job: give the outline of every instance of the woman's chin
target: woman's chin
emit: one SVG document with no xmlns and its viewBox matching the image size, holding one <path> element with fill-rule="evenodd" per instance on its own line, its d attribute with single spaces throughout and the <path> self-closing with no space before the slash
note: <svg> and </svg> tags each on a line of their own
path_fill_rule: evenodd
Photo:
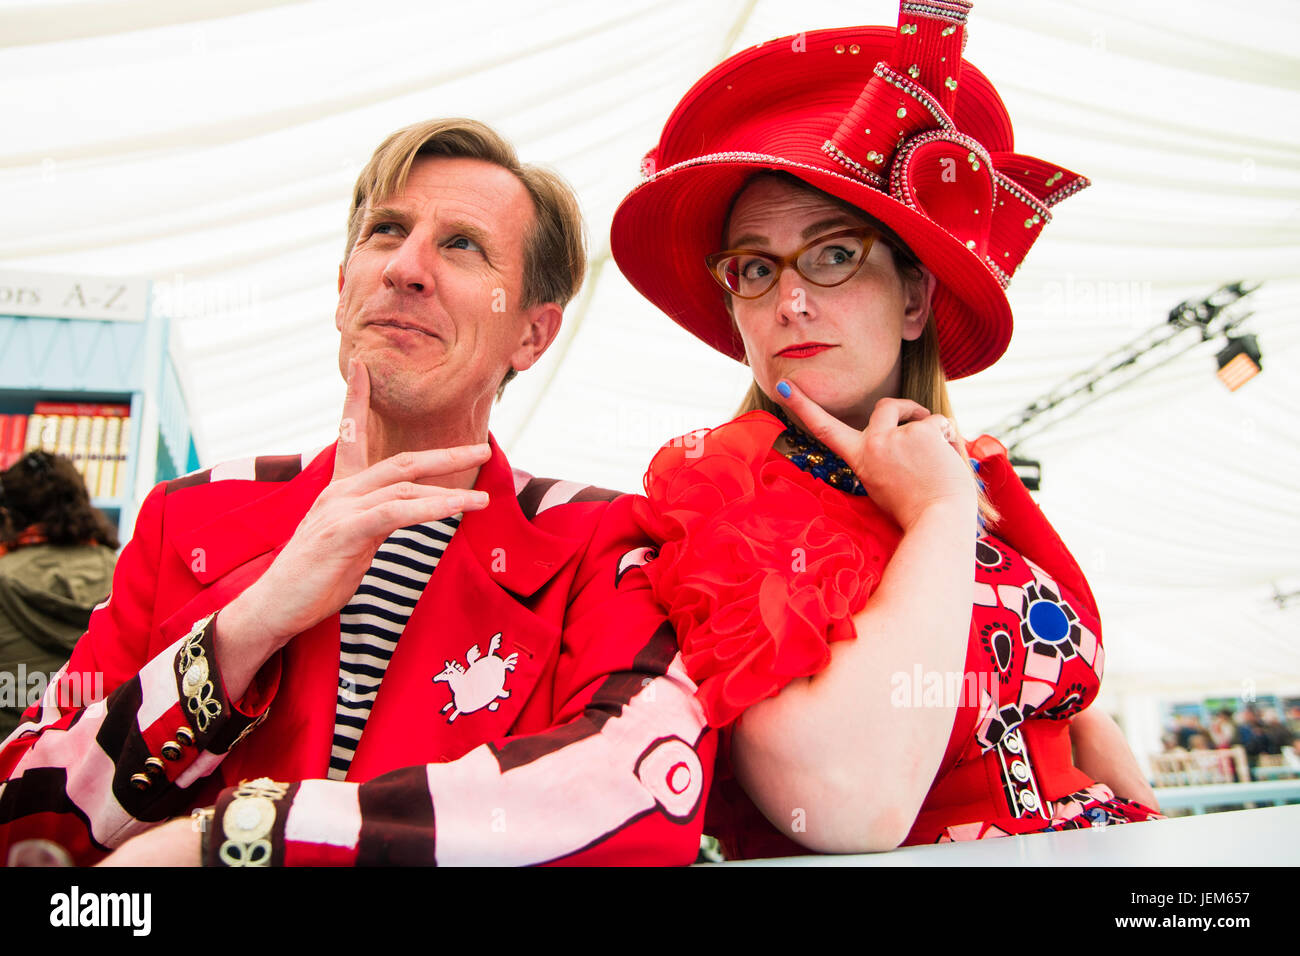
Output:
<svg viewBox="0 0 1300 956">
<path fill-rule="evenodd" d="M 861 411 L 853 397 L 845 395 L 844 391 L 816 381 L 801 382 L 798 377 L 792 376 L 790 380 L 809 398 L 824 410 L 842 421 L 860 415 Z"/>
</svg>

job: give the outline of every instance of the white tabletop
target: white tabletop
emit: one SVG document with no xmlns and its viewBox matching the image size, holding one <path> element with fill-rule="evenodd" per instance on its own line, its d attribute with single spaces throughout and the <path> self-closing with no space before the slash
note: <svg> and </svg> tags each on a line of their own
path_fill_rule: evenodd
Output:
<svg viewBox="0 0 1300 956">
<path fill-rule="evenodd" d="M 716 864 L 726 866 L 853 866 L 876 867 L 977 866 L 1294 866 L 1300 863 L 1300 805 L 1234 811 L 1117 826 L 905 848 L 881 854 L 808 856 Z"/>
</svg>

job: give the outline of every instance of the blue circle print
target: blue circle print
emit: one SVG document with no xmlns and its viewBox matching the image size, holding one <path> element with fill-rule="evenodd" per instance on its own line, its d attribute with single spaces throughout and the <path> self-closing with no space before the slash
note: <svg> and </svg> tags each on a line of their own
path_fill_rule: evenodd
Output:
<svg viewBox="0 0 1300 956">
<path fill-rule="evenodd" d="M 1036 601 L 1029 607 L 1028 620 L 1029 626 L 1035 637 L 1049 643 L 1058 643 L 1068 636 L 1070 626 L 1069 621 L 1063 610 L 1057 604 L 1047 601 Z"/>
</svg>

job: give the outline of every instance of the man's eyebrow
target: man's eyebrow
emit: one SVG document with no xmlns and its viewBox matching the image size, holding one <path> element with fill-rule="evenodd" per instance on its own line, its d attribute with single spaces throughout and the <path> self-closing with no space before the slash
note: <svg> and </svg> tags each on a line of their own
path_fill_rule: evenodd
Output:
<svg viewBox="0 0 1300 956">
<path fill-rule="evenodd" d="M 369 223 L 380 221 L 392 220 L 400 222 L 408 221 L 409 214 L 394 206 L 382 205 L 368 207 L 364 215 L 364 222 Z"/>
<path fill-rule="evenodd" d="M 804 228 L 800 234 L 802 239 L 809 240 L 834 227 L 840 226 L 849 227 L 860 224 L 847 214 L 839 214 L 816 222 Z M 755 233 L 748 233 L 734 239 L 731 244 L 731 248 L 742 248 L 752 245 L 765 245 L 770 243 L 768 237 Z"/>
<path fill-rule="evenodd" d="M 479 227 L 471 223 L 461 220 L 451 222 L 446 228 L 446 232 L 450 234 L 463 235 L 475 242 L 486 252 L 490 251 L 491 241 L 487 233 Z"/>
</svg>

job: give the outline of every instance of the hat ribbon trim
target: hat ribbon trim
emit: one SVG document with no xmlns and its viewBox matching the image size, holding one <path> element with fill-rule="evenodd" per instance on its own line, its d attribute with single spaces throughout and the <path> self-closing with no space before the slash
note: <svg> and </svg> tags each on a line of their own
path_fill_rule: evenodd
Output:
<svg viewBox="0 0 1300 956">
<path fill-rule="evenodd" d="M 969 1 L 965 2 L 944 3 L 940 2 L 909 2 L 905 0 L 900 5 L 900 12 L 926 16 L 964 26 L 967 20 L 969 10 L 972 5 Z"/>
<path fill-rule="evenodd" d="M 993 175 L 995 184 L 998 188 L 1004 189 L 1029 208 L 1032 215 L 1040 216 L 1043 224 L 1051 223 L 1052 216 L 1048 208 L 1050 204 L 1038 199 L 1004 174 L 995 171 Z M 1075 182 L 1056 192 L 1063 192 L 1076 186 Z M 1085 179 L 1083 185 L 1079 185 L 1073 191 L 1084 188 L 1088 183 Z M 1067 197 L 1063 195 L 1056 202 Z"/>
<path fill-rule="evenodd" d="M 888 186 L 884 175 L 868 169 L 850 157 L 828 138 L 822 145 L 821 149 L 837 162 L 849 168 L 860 177 L 884 192 Z"/>
<path fill-rule="evenodd" d="M 978 161 L 982 160 L 991 176 L 993 184 L 992 199 L 996 203 L 999 178 L 988 152 L 975 138 L 952 129 L 927 130 L 910 138 L 897 151 L 892 164 L 890 179 L 890 193 L 895 199 L 912 208 L 920 211 L 907 176 L 909 158 L 916 149 L 930 142 L 941 140 L 966 148 L 977 160 L 971 164 L 978 170 Z"/>
<path fill-rule="evenodd" d="M 1078 176 L 1073 181 L 1049 194 L 1041 200 L 1044 206 L 1051 207 L 1057 204 L 1072 195 L 1091 185 L 1091 181 L 1083 176 Z"/>
<path fill-rule="evenodd" d="M 997 264 L 991 256 L 985 255 L 983 258 L 983 264 L 987 267 L 1004 290 L 1008 289 L 1012 277 Z"/>
<path fill-rule="evenodd" d="M 757 162 L 774 164 L 793 168 L 810 170 L 825 175 L 833 176 L 855 184 L 861 184 L 857 178 L 836 172 L 825 167 L 791 160 L 776 155 L 742 151 L 728 151 L 716 153 L 705 154 L 681 161 L 658 171 L 641 184 L 640 189 L 658 179 L 684 168 L 698 165 L 735 162 Z"/>
<path fill-rule="evenodd" d="M 909 95 L 928 111 L 938 127 L 947 130 L 955 129 L 956 125 L 932 92 L 906 75 L 896 71 L 885 61 L 879 61 L 873 71 L 876 76 Z"/>
</svg>

